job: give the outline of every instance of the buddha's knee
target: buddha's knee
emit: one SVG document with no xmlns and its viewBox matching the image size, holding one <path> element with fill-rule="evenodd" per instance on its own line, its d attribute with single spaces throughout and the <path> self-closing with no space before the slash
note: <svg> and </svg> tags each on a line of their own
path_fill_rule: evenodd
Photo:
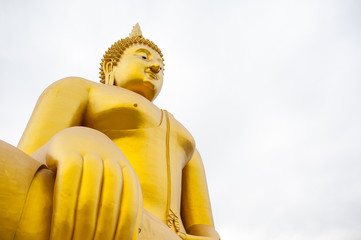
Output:
<svg viewBox="0 0 361 240">
<path fill-rule="evenodd" d="M 40 225 L 43 222 L 50 226 L 51 220 L 51 200 L 54 181 L 54 174 L 46 169 L 41 169 L 41 164 L 36 161 L 18 149 L 0 140 L 0 207 L 1 211 L 0 218 L 0 233 L 1 239 L 43 239 L 41 235 L 47 234 L 47 227 Z M 30 234 L 25 234 L 27 232 Z"/>
</svg>

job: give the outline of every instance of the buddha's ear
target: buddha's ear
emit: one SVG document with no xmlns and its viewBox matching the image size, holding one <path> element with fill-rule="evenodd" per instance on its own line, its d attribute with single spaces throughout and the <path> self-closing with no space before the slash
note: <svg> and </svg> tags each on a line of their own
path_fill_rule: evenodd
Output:
<svg viewBox="0 0 361 240">
<path fill-rule="evenodd" d="M 110 61 L 104 61 L 103 66 L 103 70 L 105 74 L 106 74 L 113 71 L 113 63 L 110 59 Z"/>
<path fill-rule="evenodd" d="M 113 64 L 113 62 L 111 61 L 105 61 L 103 64 L 103 69 L 105 77 L 105 84 L 110 85 L 114 85 L 115 82 L 114 81 Z"/>
</svg>

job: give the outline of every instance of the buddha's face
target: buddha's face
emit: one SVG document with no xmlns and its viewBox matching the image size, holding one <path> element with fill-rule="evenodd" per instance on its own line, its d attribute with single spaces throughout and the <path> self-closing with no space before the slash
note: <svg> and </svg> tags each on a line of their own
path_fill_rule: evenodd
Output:
<svg viewBox="0 0 361 240">
<path fill-rule="evenodd" d="M 116 66 L 113 66 L 114 80 L 116 86 L 122 87 L 137 93 L 143 96 L 151 101 L 154 100 L 159 93 L 162 87 L 163 81 L 163 62 L 161 57 L 156 51 L 149 47 L 145 45 L 136 44 L 130 47 L 124 51 L 119 61 Z"/>
</svg>

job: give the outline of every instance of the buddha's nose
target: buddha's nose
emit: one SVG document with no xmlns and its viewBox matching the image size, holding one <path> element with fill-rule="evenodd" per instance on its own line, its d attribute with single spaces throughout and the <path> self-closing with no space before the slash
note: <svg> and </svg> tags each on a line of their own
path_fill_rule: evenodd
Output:
<svg viewBox="0 0 361 240">
<path fill-rule="evenodd" d="M 151 71 L 155 73 L 158 73 L 160 70 L 160 65 L 158 64 L 154 64 L 150 66 Z"/>
</svg>

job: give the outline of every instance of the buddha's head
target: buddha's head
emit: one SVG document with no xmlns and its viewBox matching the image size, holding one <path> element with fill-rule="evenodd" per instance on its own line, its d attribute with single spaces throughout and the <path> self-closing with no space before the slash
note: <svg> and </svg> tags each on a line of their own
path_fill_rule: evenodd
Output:
<svg viewBox="0 0 361 240">
<path fill-rule="evenodd" d="M 101 63 L 100 74 L 101 82 L 105 84 L 119 86 L 137 93 L 143 96 L 152 102 L 159 93 L 162 87 L 163 81 L 163 75 L 164 65 L 161 51 L 153 42 L 143 37 L 138 23 L 133 28 L 133 30 L 129 37 L 120 40 L 114 43 L 105 53 Z"/>
</svg>

